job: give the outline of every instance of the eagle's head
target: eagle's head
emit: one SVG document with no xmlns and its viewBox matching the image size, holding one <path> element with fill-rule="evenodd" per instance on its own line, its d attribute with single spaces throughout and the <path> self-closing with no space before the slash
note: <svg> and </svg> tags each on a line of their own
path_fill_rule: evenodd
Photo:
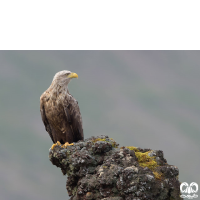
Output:
<svg viewBox="0 0 200 200">
<path fill-rule="evenodd" d="M 53 80 L 54 83 L 60 85 L 61 87 L 63 86 L 67 86 L 71 79 L 74 78 L 78 78 L 78 75 L 77 74 L 67 70 L 62 70 L 64 71 L 57 72 L 54 77 Z"/>
</svg>

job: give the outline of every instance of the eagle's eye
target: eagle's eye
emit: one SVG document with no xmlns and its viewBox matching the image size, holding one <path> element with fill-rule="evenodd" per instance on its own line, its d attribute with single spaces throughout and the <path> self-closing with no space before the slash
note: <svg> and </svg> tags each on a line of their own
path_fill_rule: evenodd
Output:
<svg viewBox="0 0 200 200">
<path fill-rule="evenodd" d="M 67 77 L 70 73 L 66 73 Z"/>
</svg>

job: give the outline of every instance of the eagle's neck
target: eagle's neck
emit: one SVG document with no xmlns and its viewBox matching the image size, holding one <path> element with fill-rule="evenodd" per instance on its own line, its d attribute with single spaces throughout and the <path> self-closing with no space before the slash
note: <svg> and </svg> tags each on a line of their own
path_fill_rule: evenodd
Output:
<svg viewBox="0 0 200 200">
<path fill-rule="evenodd" d="M 63 91 L 67 93 L 68 91 L 68 84 L 66 84 L 61 87 L 63 87 Z"/>
<path fill-rule="evenodd" d="M 57 90 L 57 96 L 61 95 L 64 96 L 62 95 L 67 95 L 68 91 L 68 85 L 61 85 L 63 86 L 58 85 Z"/>
<path fill-rule="evenodd" d="M 69 93 L 68 86 L 68 84 L 61 85 L 53 81 L 49 89 L 50 89 L 51 96 L 52 100 L 54 100 L 59 99 L 63 97 Z"/>
</svg>

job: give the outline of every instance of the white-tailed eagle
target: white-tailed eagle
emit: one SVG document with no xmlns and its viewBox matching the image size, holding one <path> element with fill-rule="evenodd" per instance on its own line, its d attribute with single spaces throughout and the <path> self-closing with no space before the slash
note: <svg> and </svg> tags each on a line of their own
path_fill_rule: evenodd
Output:
<svg viewBox="0 0 200 200">
<path fill-rule="evenodd" d="M 40 97 L 40 109 L 42 120 L 45 126 L 45 128 L 54 143 L 60 142 L 61 144 L 77 142 L 79 140 L 83 140 L 84 138 L 82 124 L 82 119 L 78 103 L 75 99 L 69 92 L 68 88 L 68 84 L 72 78 L 78 78 L 77 74 L 67 70 L 56 73 L 50 86 Z"/>
</svg>

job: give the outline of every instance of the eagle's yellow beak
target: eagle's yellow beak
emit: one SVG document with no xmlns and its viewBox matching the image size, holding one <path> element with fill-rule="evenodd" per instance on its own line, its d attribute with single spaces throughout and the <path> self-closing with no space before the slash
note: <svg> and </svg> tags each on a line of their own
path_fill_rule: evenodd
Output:
<svg viewBox="0 0 200 200">
<path fill-rule="evenodd" d="M 78 75 L 77 74 L 72 72 L 72 73 L 68 75 L 68 78 L 78 78 Z"/>
</svg>

